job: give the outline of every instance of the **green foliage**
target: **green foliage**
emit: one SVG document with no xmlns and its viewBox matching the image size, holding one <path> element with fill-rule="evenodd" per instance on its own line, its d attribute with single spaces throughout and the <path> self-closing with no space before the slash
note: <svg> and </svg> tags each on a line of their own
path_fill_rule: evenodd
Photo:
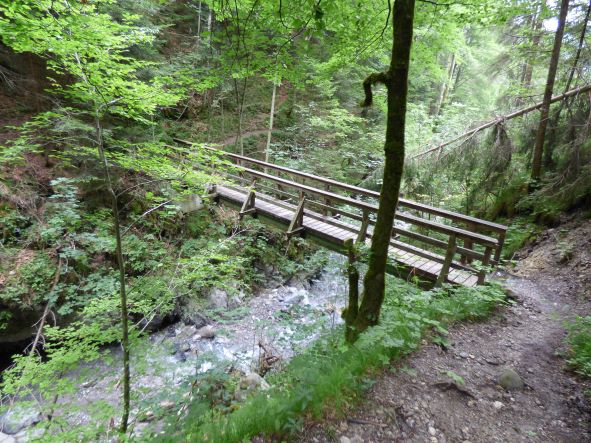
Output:
<svg viewBox="0 0 591 443">
<path fill-rule="evenodd" d="M 569 347 L 568 356 L 568 364 L 578 373 L 586 377 L 591 377 L 591 317 L 578 317 L 573 321 L 566 324 L 567 332 L 566 342 Z"/>
<path fill-rule="evenodd" d="M 507 230 L 506 239 L 503 248 L 503 257 L 508 260 L 511 260 L 516 252 L 524 246 L 529 241 L 533 241 L 540 231 L 540 228 L 526 219 L 521 218 L 517 218 L 509 225 L 509 229 Z"/>
<path fill-rule="evenodd" d="M 465 385 L 465 380 L 459 375 L 453 371 L 449 370 L 448 370 L 446 371 L 445 372 L 445 376 L 446 375 L 453 381 L 459 385 Z"/>
</svg>

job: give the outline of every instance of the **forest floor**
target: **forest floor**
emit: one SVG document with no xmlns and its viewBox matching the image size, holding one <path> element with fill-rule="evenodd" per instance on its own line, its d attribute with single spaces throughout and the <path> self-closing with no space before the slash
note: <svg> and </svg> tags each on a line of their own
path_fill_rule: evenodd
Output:
<svg viewBox="0 0 591 443">
<path fill-rule="evenodd" d="M 310 423 L 298 437 L 298 441 L 351 443 L 370 442 L 570 442 L 591 442 L 591 400 L 583 393 L 591 388 L 591 384 L 579 378 L 565 367 L 564 322 L 576 315 L 589 315 L 591 303 L 591 220 L 579 221 L 570 218 L 556 229 L 548 230 L 539 235 L 535 243 L 521 250 L 517 267 L 500 277 L 515 303 L 500 310 L 485 322 L 457 325 L 451 328 L 448 347 L 425 343 L 421 350 L 401 361 L 384 373 L 369 390 L 362 401 L 346 412 L 345 417 L 329 419 L 321 423 Z M 524 383 L 523 388 L 507 391 L 498 385 L 499 376 L 508 368 L 515 370 Z M 566 247 L 569 260 L 564 259 Z"/>
</svg>

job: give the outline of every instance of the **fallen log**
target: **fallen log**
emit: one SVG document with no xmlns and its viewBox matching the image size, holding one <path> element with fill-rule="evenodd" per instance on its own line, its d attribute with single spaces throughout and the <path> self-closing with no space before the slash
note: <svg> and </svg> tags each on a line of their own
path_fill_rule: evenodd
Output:
<svg viewBox="0 0 591 443">
<path fill-rule="evenodd" d="M 483 130 L 493 126 L 503 121 L 509 120 L 539 109 L 543 103 L 539 102 L 537 104 L 518 110 L 506 115 L 498 117 L 485 123 L 462 134 L 449 141 L 439 144 L 439 145 L 409 157 L 409 161 L 442 149 L 447 146 L 464 139 L 470 137 Z M 591 90 L 591 85 L 587 85 L 579 88 L 573 89 L 565 93 L 553 97 L 550 103 L 558 102 L 570 97 L 586 92 Z"/>
</svg>

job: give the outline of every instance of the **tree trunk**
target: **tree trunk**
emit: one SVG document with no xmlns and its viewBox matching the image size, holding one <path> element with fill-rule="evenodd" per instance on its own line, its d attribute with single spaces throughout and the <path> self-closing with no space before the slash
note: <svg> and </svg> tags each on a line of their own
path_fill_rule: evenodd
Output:
<svg viewBox="0 0 591 443">
<path fill-rule="evenodd" d="M 441 110 L 446 102 L 447 98 L 452 87 L 453 77 L 455 72 L 456 64 L 456 56 L 452 52 L 447 68 L 447 77 L 446 81 L 442 83 L 439 96 L 437 105 L 434 114 L 436 116 L 440 114 Z"/>
<path fill-rule="evenodd" d="M 542 20 L 542 15 L 546 2 L 545 0 L 542 0 L 540 4 L 539 12 L 528 22 L 532 24 L 532 32 L 533 34 L 531 44 L 531 51 L 536 57 L 541 38 Z M 531 83 L 533 75 L 533 65 L 526 57 L 525 61 L 521 81 L 522 90 L 527 91 L 531 88 Z M 516 102 L 517 106 L 523 105 L 526 101 L 521 97 L 519 97 Z"/>
<path fill-rule="evenodd" d="M 562 0 L 560 10 L 558 26 L 555 37 L 544 95 L 543 104 L 541 110 L 540 120 L 536 136 L 533 154 L 531 177 L 532 183 L 534 187 L 539 180 L 541 175 L 542 157 L 546 131 L 548 122 L 550 103 L 552 96 L 557 69 L 565 26 L 566 17 L 568 12 L 569 0 Z"/>
<path fill-rule="evenodd" d="M 274 119 L 275 108 L 276 96 L 277 83 L 276 83 L 275 78 L 273 82 L 272 96 L 270 112 L 269 121 L 269 126 L 265 151 L 265 162 L 269 162 L 269 157 L 272 134 Z"/>
<path fill-rule="evenodd" d="M 364 84 L 366 97 L 365 105 L 372 105 L 372 84 L 383 83 L 387 88 L 387 119 L 386 138 L 384 147 L 385 155 L 385 165 L 376 224 L 374 229 L 369 257 L 368 269 L 364 279 L 364 289 L 361 303 L 354 324 L 355 337 L 370 326 L 377 324 L 384 298 L 386 266 L 395 213 L 398 201 L 403 169 L 405 152 L 405 119 L 406 115 L 410 53 L 412 43 L 415 0 L 395 0 L 393 8 L 393 42 L 391 64 L 388 72 L 369 75 Z"/>
<path fill-rule="evenodd" d="M 102 162 L 107 185 L 107 189 L 112 201 L 112 209 L 116 241 L 116 253 L 119 275 L 121 314 L 121 323 L 122 337 L 121 341 L 123 352 L 123 407 L 122 418 L 119 430 L 121 434 L 127 434 L 130 408 L 130 355 L 127 298 L 125 279 L 125 264 L 123 254 L 121 230 L 118 206 L 118 198 L 113 188 L 107 159 L 104 152 L 103 133 L 98 111 L 95 120 L 96 140 L 100 158 Z"/>
<path fill-rule="evenodd" d="M 355 247 L 352 239 L 350 239 L 344 244 L 347 250 L 348 260 L 347 273 L 348 277 L 349 289 L 348 304 L 342 315 L 346 325 L 345 337 L 347 342 L 354 342 L 357 336 L 356 330 L 353 325 L 358 314 L 359 304 L 359 272 L 355 264 L 356 258 Z"/>
<path fill-rule="evenodd" d="M 197 36 L 200 40 L 201 28 L 202 8 L 202 1 L 199 1 L 198 6 L 198 13 L 197 32 Z"/>
<path fill-rule="evenodd" d="M 556 140 L 557 127 L 561 113 L 566 103 L 566 100 L 561 102 L 552 116 L 547 140 L 544 151 L 544 167 L 549 168 L 554 167 L 553 156 L 554 147 Z M 579 40 L 576 54 L 572 64 L 564 91 L 565 93 L 569 90 L 573 80 L 584 44 L 589 19 L 591 12 L 591 1 L 590 1 L 586 11 L 582 29 Z"/>
</svg>

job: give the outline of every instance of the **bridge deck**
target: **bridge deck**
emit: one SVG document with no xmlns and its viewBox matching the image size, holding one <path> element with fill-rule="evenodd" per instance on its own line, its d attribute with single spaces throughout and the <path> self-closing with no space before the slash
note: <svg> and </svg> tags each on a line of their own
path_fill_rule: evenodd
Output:
<svg viewBox="0 0 591 443">
<path fill-rule="evenodd" d="M 331 244 L 337 249 L 342 249 L 346 240 L 351 239 L 357 239 L 359 227 L 341 222 L 332 217 L 327 216 L 305 209 L 302 224 L 306 234 L 319 238 Z M 404 251 L 392 245 L 389 249 L 389 254 L 391 261 L 389 268 L 390 273 L 397 275 L 415 275 L 431 280 L 436 280 L 441 270 L 444 257 L 440 257 L 440 262 L 421 257 L 421 249 L 415 248 L 419 254 Z M 297 210 L 297 206 L 282 200 L 276 199 L 267 195 L 257 193 L 254 205 L 256 213 L 270 218 L 284 225 L 289 226 Z M 227 186 L 217 185 L 216 191 L 219 198 L 236 206 L 241 207 L 248 195 L 249 190 L 236 186 Z M 477 276 L 461 269 L 451 268 L 447 277 L 447 282 L 470 287 L 477 285 L 478 280 Z M 371 229 L 367 235 L 371 238 Z"/>
</svg>

